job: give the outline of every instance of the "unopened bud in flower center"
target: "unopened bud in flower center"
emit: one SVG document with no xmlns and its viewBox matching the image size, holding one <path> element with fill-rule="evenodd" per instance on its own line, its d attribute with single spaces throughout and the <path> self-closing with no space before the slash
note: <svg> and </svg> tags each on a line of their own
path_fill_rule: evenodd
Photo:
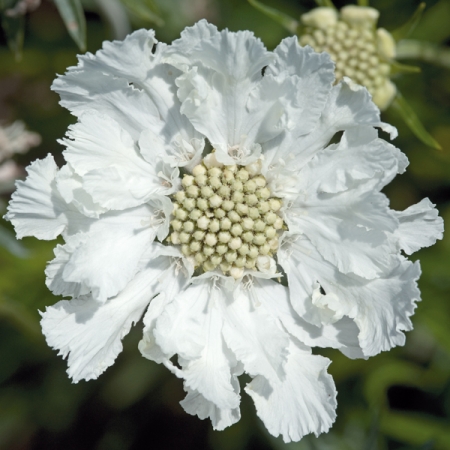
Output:
<svg viewBox="0 0 450 450">
<path fill-rule="evenodd" d="M 305 26 L 305 30 L 300 38 L 300 45 L 310 45 L 316 52 L 328 52 L 336 65 L 335 75 L 338 82 L 344 75 L 366 87 L 373 96 L 373 100 L 381 110 L 388 107 L 396 93 L 396 88 L 389 78 L 391 69 L 390 62 L 395 56 L 395 42 L 391 35 L 383 28 L 376 29 L 376 23 L 379 13 L 374 8 L 349 5 L 341 9 L 339 18 L 336 9 L 325 7 L 319 7 L 302 16 L 302 21 Z"/>
<path fill-rule="evenodd" d="M 207 156 L 202 163 L 194 167 L 191 175 L 184 175 L 182 182 L 182 189 L 172 196 L 174 207 L 171 223 L 171 231 L 167 241 L 174 245 L 180 245 L 182 253 L 191 260 L 196 268 L 202 268 L 205 272 L 220 268 L 224 274 L 237 278 L 242 277 L 245 268 L 257 271 L 257 259 L 262 256 L 273 256 L 278 248 L 278 236 L 284 226 L 283 219 L 279 216 L 282 205 L 281 199 L 272 196 L 264 177 L 260 172 L 258 162 L 247 166 L 224 166 L 217 162 L 213 154 Z"/>
</svg>

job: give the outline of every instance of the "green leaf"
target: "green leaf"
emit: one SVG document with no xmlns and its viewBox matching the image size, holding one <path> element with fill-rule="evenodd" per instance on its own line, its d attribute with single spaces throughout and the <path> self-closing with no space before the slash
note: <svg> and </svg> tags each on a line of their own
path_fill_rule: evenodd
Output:
<svg viewBox="0 0 450 450">
<path fill-rule="evenodd" d="M 407 38 L 415 29 L 419 22 L 422 17 L 423 12 L 427 5 L 423 2 L 419 4 L 419 5 L 414 13 L 408 21 L 402 26 L 391 33 L 395 40 L 398 41 L 402 39 Z"/>
<path fill-rule="evenodd" d="M 127 8 L 130 13 L 138 18 L 138 19 L 150 22 L 157 26 L 161 27 L 165 25 L 165 21 L 159 16 L 159 12 L 158 8 L 156 4 L 153 0 L 143 0 L 139 1 L 133 0 L 121 0 L 122 4 Z"/>
<path fill-rule="evenodd" d="M 111 34 L 114 39 L 122 40 L 133 31 L 129 20 L 128 14 L 123 4 L 118 0 L 96 0 L 96 5 L 101 16 L 108 24 L 111 30 Z"/>
<path fill-rule="evenodd" d="M 401 40 L 397 45 L 396 52 L 397 53 L 396 58 L 401 59 L 416 59 L 450 69 L 450 48 L 436 44 L 434 44 L 429 42 L 409 39 Z"/>
<path fill-rule="evenodd" d="M 6 229 L 0 226 L 0 246 L 4 248 L 14 255 L 21 258 L 27 257 L 29 255 L 29 251 L 19 242 L 18 242 L 13 233 Z"/>
<path fill-rule="evenodd" d="M 335 8 L 335 7 L 331 0 L 315 0 L 317 5 L 320 7 L 328 7 Z"/>
<path fill-rule="evenodd" d="M 446 1 L 439 1 L 427 10 L 423 15 L 422 19 L 414 32 L 414 38 L 430 42 L 439 43 L 444 43 L 450 36 L 449 18 L 450 12 L 450 2 Z"/>
<path fill-rule="evenodd" d="M 54 0 L 54 1 L 63 20 L 70 35 L 82 52 L 86 51 L 86 23 L 83 9 L 79 0 Z"/>
<path fill-rule="evenodd" d="M 428 133 L 411 107 L 406 101 L 399 91 L 391 105 L 391 106 L 403 119 L 413 133 L 425 144 L 431 147 L 436 149 L 441 150 L 440 144 Z"/>
<path fill-rule="evenodd" d="M 398 61 L 392 60 L 389 63 L 391 67 L 391 74 L 394 75 L 401 73 L 419 73 L 421 72 L 421 68 L 417 66 L 410 65 L 399 63 Z"/>
<path fill-rule="evenodd" d="M 8 45 L 15 57 L 18 62 L 22 56 L 22 52 L 24 37 L 24 16 L 16 17 L 8 17 L 5 15 L 3 15 L 2 20 L 2 26 L 4 30 Z"/>
<path fill-rule="evenodd" d="M 253 7 L 261 12 L 279 24 L 287 30 L 293 34 L 297 34 L 298 32 L 299 23 L 288 15 L 276 9 L 263 4 L 256 0 L 248 0 Z"/>
<path fill-rule="evenodd" d="M 369 0 L 358 0 L 357 2 L 358 6 L 361 6 L 365 7 L 369 6 Z"/>
<path fill-rule="evenodd" d="M 380 428 L 381 432 L 396 440 L 417 446 L 432 442 L 433 444 L 431 448 L 435 450 L 445 450 L 450 448 L 450 431 L 448 425 L 445 420 L 441 420 L 428 416 L 421 416 L 416 414 L 391 411 L 382 415 Z"/>
</svg>

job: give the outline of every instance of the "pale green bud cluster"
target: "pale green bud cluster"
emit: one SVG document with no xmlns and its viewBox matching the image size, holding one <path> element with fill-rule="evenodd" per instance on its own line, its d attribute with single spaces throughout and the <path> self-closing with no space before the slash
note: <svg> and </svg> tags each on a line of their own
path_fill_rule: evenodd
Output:
<svg viewBox="0 0 450 450">
<path fill-rule="evenodd" d="M 220 268 L 224 274 L 237 278 L 241 277 L 245 268 L 257 270 L 257 260 L 259 256 L 271 256 L 277 251 L 279 243 L 278 236 L 285 224 L 279 214 L 282 204 L 280 199 L 272 196 L 265 179 L 261 174 L 257 162 L 246 166 L 224 166 L 219 163 L 211 164 L 211 158 L 206 157 L 202 163 L 194 167 L 191 175 L 184 175 L 182 182 L 182 189 L 173 195 L 173 218 L 170 223 L 171 231 L 168 240 L 171 244 L 180 245 L 182 253 L 193 262 L 195 268 L 201 267 L 205 272 Z"/>
<path fill-rule="evenodd" d="M 317 8 L 302 16 L 302 21 L 306 28 L 299 41 L 302 46 L 309 45 L 316 51 L 329 53 L 336 66 L 336 80 L 338 81 L 345 76 L 366 87 L 371 94 L 375 103 L 382 110 L 388 107 L 396 93 L 396 88 L 389 78 L 391 70 L 390 62 L 395 56 L 395 42 L 391 35 L 383 28 L 376 29 L 376 23 L 379 13 L 373 8 L 350 5 L 341 9 L 340 17 L 335 9 L 326 7 Z"/>
</svg>

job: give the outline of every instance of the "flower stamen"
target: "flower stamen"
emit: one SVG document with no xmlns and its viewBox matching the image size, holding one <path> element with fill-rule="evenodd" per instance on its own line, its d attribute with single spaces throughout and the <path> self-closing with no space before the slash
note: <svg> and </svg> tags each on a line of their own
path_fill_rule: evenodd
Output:
<svg viewBox="0 0 450 450">
<path fill-rule="evenodd" d="M 273 197 L 265 179 L 260 170 L 260 164 L 253 163 L 246 166 L 237 166 L 209 165 L 209 158 L 193 168 L 192 173 L 184 175 L 181 183 L 182 189 L 172 196 L 174 207 L 170 233 L 168 240 L 172 245 L 181 245 L 181 252 L 192 261 L 196 269 L 200 268 L 206 272 L 219 268 L 225 274 L 237 279 L 244 275 L 244 269 L 257 270 L 257 258 L 262 255 L 272 257 L 278 249 L 278 235 L 282 229 L 285 221 L 278 215 L 282 205 L 281 199 Z"/>
</svg>

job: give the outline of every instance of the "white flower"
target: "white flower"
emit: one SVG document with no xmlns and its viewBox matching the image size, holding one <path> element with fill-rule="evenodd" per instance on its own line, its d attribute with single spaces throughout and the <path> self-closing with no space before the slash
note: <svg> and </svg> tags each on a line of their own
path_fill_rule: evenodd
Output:
<svg viewBox="0 0 450 450">
<path fill-rule="evenodd" d="M 8 126 L 0 126 L 0 163 L 18 153 L 25 153 L 32 147 L 39 145 L 41 141 L 40 135 L 34 132 L 27 131 L 23 122 L 19 121 L 16 121 Z"/>
<path fill-rule="evenodd" d="M 377 136 L 376 126 L 395 134 L 395 129 L 379 121 L 379 113 L 366 90 L 346 79 L 334 86 L 334 66 L 328 56 L 299 46 L 294 37 L 286 39 L 271 53 L 249 32 L 230 33 L 202 21 L 182 33 L 182 37 L 169 46 L 156 42 L 152 31 L 136 31 L 123 42 L 106 43 L 96 55 L 81 56 L 79 64 L 57 79 L 52 88 L 61 95 L 61 103 L 79 118 L 64 140 L 66 165 L 59 170 L 51 156 L 28 167 L 28 180 L 19 183 L 7 215 L 20 237 L 30 235 L 51 240 L 61 233 L 66 244 L 55 247 L 55 259 L 46 267 L 47 285 L 54 293 L 72 297 L 48 308 L 42 315 L 42 328 L 49 344 L 68 357 L 69 373 L 74 381 L 96 378 L 112 363 L 121 349 L 121 339 L 144 314 L 144 335 L 139 347 L 144 356 L 164 365 L 183 380 L 187 396 L 181 403 L 188 413 L 210 418 L 215 429 L 223 429 L 239 420 L 240 389 L 237 377 L 245 371 L 253 379 L 244 389 L 255 401 L 257 412 L 272 435 L 282 435 L 285 441 L 298 440 L 305 434 L 327 432 L 335 417 L 335 387 L 326 370 L 330 360 L 311 354 L 311 346 L 336 347 L 351 358 L 366 357 L 403 343 L 419 293 L 415 283 L 421 269 L 401 255 L 432 244 L 442 235 L 442 221 L 428 199 L 402 212 L 391 211 L 381 189 L 407 166 L 406 156 Z M 339 131 L 345 132 L 339 144 L 328 144 Z"/>
<path fill-rule="evenodd" d="M 34 132 L 30 132 L 26 130 L 25 125 L 22 121 L 17 120 L 10 125 L 4 126 L 0 124 L 0 194 L 11 193 L 14 189 L 14 184 L 15 180 L 23 176 L 24 172 L 23 168 L 13 160 L 11 158 L 17 153 L 26 153 L 32 147 L 39 145 L 41 141 L 40 135 Z M 4 203 L 0 199 L 0 209 L 4 208 Z"/>
</svg>

